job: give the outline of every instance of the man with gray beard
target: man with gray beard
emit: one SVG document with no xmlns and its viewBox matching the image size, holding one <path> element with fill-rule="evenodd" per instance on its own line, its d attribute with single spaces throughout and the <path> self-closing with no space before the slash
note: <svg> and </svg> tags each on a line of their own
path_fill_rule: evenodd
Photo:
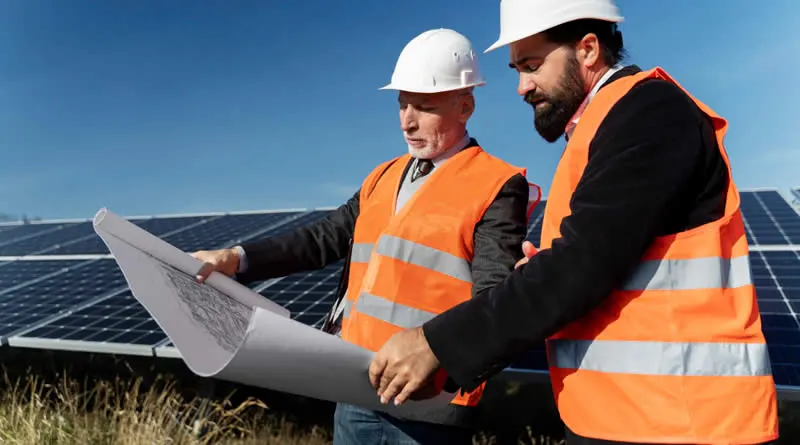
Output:
<svg viewBox="0 0 800 445">
<path fill-rule="evenodd" d="M 408 43 L 400 55 L 390 84 L 382 89 L 397 91 L 400 125 L 409 153 L 381 164 L 370 173 L 352 199 L 319 222 L 276 237 L 251 242 L 229 249 L 196 252 L 194 256 L 207 264 L 197 278 L 202 282 L 214 270 L 246 283 L 325 267 L 342 259 L 347 259 L 338 300 L 325 323 L 325 330 L 374 352 L 395 332 L 421 324 L 455 304 L 472 298 L 502 281 L 522 256 L 520 246 L 526 235 L 529 193 L 525 170 L 510 165 L 484 151 L 466 129 L 475 106 L 473 88 L 484 84 L 475 53 L 466 37 L 447 28 L 423 32 Z M 419 412 L 401 420 L 385 413 L 338 403 L 334 421 L 334 444 L 470 444 L 475 410 L 482 396 L 483 384 L 453 396 L 452 402 L 441 410 Z M 538 202 L 538 187 L 532 199 Z"/>
</svg>

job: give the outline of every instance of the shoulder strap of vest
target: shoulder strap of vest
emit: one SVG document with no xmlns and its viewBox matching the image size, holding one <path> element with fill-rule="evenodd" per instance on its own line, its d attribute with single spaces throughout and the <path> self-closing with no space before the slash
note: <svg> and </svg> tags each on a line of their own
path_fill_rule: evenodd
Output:
<svg viewBox="0 0 800 445">
<path fill-rule="evenodd" d="M 380 168 L 380 170 L 377 174 L 373 174 L 370 181 L 365 182 L 364 187 L 368 189 L 362 191 L 362 197 L 369 197 L 372 193 L 377 185 L 379 181 L 392 165 L 396 162 L 400 160 L 404 156 L 399 156 L 389 161 L 384 163 Z"/>
</svg>

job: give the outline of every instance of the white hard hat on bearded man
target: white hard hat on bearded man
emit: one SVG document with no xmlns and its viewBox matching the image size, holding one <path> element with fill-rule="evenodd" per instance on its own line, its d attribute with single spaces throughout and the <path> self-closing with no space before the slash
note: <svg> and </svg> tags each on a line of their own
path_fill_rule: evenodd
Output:
<svg viewBox="0 0 800 445">
<path fill-rule="evenodd" d="M 407 43 L 398 58 L 390 83 L 379 89 L 384 90 L 397 90 L 420 93 L 434 93 L 450 91 L 484 85 L 485 81 L 481 73 L 477 55 L 468 39 L 463 35 L 453 30 L 444 28 L 425 31 Z"/>
<path fill-rule="evenodd" d="M 594 19 L 617 23 L 624 20 L 618 8 L 613 0 L 500 0 L 500 34 L 498 40 L 483 52 L 487 53 L 498 48 L 523 39 L 568 22 L 583 19 Z"/>
</svg>

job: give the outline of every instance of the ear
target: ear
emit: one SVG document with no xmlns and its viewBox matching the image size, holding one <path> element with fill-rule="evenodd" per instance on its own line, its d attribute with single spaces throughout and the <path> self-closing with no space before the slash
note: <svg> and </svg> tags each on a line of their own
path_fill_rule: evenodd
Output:
<svg viewBox="0 0 800 445">
<path fill-rule="evenodd" d="M 588 33 L 576 44 L 576 57 L 580 65 L 588 69 L 595 68 L 598 63 L 602 62 L 600 42 L 594 33 Z"/>
<path fill-rule="evenodd" d="M 461 100 L 461 104 L 459 116 L 459 122 L 466 124 L 469 119 L 473 113 L 475 108 L 474 96 L 471 94 L 466 94 L 460 98 Z"/>
</svg>

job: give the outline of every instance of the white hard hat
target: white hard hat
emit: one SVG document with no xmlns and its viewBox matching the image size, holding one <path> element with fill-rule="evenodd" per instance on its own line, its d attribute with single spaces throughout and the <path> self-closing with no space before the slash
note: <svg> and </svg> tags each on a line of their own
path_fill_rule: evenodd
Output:
<svg viewBox="0 0 800 445">
<path fill-rule="evenodd" d="M 477 55 L 468 39 L 458 32 L 448 29 L 434 29 L 426 31 L 412 39 L 404 48 L 398 58 L 389 84 L 379 89 L 384 90 L 399 90 L 422 93 L 433 93 L 456 90 L 486 84 L 480 71 Z"/>
<path fill-rule="evenodd" d="M 612 22 L 622 22 L 623 18 L 613 0 L 500 0 L 500 34 L 498 40 L 484 51 L 488 52 L 511 43 L 528 37 L 562 24 L 579 19 L 597 19 Z"/>
</svg>

